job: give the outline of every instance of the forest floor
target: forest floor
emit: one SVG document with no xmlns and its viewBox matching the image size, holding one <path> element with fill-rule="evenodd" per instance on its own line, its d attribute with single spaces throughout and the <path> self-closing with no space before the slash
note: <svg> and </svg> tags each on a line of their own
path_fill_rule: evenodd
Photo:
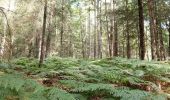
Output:
<svg viewBox="0 0 170 100">
<path fill-rule="evenodd" d="M 93 60 L 83 60 L 79 59 L 67 58 L 52 57 L 45 60 L 42 68 L 38 67 L 38 60 L 31 58 L 23 58 L 15 59 L 9 64 L 0 61 L 0 100 L 168 100 L 170 93 L 170 62 L 163 62 L 151 61 L 153 62 L 146 61 L 142 61 L 134 59 L 129 60 L 122 58 L 105 59 Z"/>
</svg>

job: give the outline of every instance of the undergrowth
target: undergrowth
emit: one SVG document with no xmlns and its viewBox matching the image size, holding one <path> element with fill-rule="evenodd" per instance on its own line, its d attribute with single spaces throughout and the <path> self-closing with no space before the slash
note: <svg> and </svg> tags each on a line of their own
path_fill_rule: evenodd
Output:
<svg viewBox="0 0 170 100">
<path fill-rule="evenodd" d="M 167 100 L 170 92 L 168 88 L 170 85 L 170 65 L 165 62 L 155 62 L 141 61 L 134 59 L 129 60 L 121 58 L 106 59 L 96 60 L 84 60 L 68 58 L 51 57 L 45 60 L 43 66 L 39 69 L 37 59 L 31 58 L 24 58 L 14 59 L 11 64 L 7 64 L 2 62 L 0 64 L 0 100 Z"/>
</svg>

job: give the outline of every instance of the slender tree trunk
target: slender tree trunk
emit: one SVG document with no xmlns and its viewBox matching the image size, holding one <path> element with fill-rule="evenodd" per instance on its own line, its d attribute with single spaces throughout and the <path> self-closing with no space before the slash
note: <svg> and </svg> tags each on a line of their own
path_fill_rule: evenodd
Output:
<svg viewBox="0 0 170 100">
<path fill-rule="evenodd" d="M 34 57 L 37 58 L 39 57 L 39 53 L 40 41 L 40 37 L 38 31 L 36 31 L 36 34 L 34 46 Z"/>
<path fill-rule="evenodd" d="M 89 15 L 88 28 L 88 37 L 89 35 L 88 40 L 88 57 L 91 58 L 91 8 L 89 6 Z"/>
<path fill-rule="evenodd" d="M 63 41 L 64 27 L 64 17 L 63 19 L 64 15 L 64 0 L 62 0 L 62 11 L 61 24 L 60 37 L 60 57 L 64 56 L 63 55 Z"/>
<path fill-rule="evenodd" d="M 159 38 L 160 42 L 160 54 L 159 52 L 160 56 L 160 60 L 165 60 L 166 59 L 165 52 L 164 43 L 163 38 L 163 34 L 162 29 L 160 24 L 159 27 L 159 34 L 160 40 Z"/>
<path fill-rule="evenodd" d="M 97 24 L 98 20 L 97 18 L 98 16 L 97 17 L 98 11 L 98 2 L 100 1 L 97 0 L 97 3 L 96 0 L 94 0 L 94 60 L 96 58 L 97 52 L 96 52 L 97 50 L 96 43 L 97 45 L 96 40 L 97 35 L 96 32 L 98 32 L 98 22 Z M 97 11 L 96 9 L 97 7 Z"/>
<path fill-rule="evenodd" d="M 170 56 L 170 18 L 169 20 L 168 30 L 169 34 L 169 40 L 168 53 L 169 58 Z"/>
<path fill-rule="evenodd" d="M 85 58 L 86 57 L 85 52 L 85 42 L 83 33 L 84 33 L 83 25 L 81 25 L 80 28 L 81 31 L 80 31 L 81 45 L 82 49 L 81 47 L 82 58 Z M 79 19 L 80 23 L 82 23 L 82 17 L 81 13 L 82 15 L 82 11 L 81 7 L 78 8 L 79 10 L 80 21 Z"/>
<path fill-rule="evenodd" d="M 156 60 L 157 58 L 157 49 L 156 51 L 157 47 L 156 40 L 157 42 L 156 37 L 157 37 L 156 28 L 156 20 L 154 10 L 154 1 L 152 0 L 148 0 L 148 7 L 150 19 L 150 27 L 151 41 L 151 46 L 152 60 Z"/>
<path fill-rule="evenodd" d="M 125 44 L 126 46 L 125 42 L 126 44 L 126 40 L 125 36 L 126 38 L 125 29 L 125 25 L 123 23 L 123 49 L 122 47 L 123 54 L 123 58 L 127 57 L 124 55 L 126 55 L 125 50 Z"/>
<path fill-rule="evenodd" d="M 43 62 L 44 58 L 44 55 L 45 57 L 44 52 L 45 54 L 44 49 L 45 35 L 46 30 L 46 26 L 47 12 L 47 0 L 45 0 L 44 12 L 43 23 L 43 28 L 41 40 L 41 50 L 40 55 L 39 66 L 40 68 Z"/>
<path fill-rule="evenodd" d="M 28 57 L 31 57 L 33 48 L 32 49 L 33 46 L 32 41 L 31 41 L 28 46 L 29 50 L 28 51 Z"/>
<path fill-rule="evenodd" d="M 139 14 L 139 24 L 140 38 L 140 55 L 139 55 L 141 60 L 144 60 L 145 58 L 145 40 L 144 27 L 144 22 L 143 9 L 143 0 L 138 0 L 138 4 Z"/>
<path fill-rule="evenodd" d="M 1 49 L 2 57 L 6 48 L 7 51 L 7 59 L 9 63 L 12 57 L 12 48 L 13 50 L 12 41 L 12 35 L 11 28 L 9 24 L 9 21 L 7 15 L 4 11 L 4 10 L 0 8 L 0 11 L 4 16 L 5 25 L 4 23 L 5 27 L 4 25 L 4 37 L 2 47 L 2 51 Z M 7 42 L 7 47 L 5 47 L 5 45 Z M 10 4 L 8 8 L 9 10 L 10 8 Z M 7 31 L 7 34 L 5 34 L 6 33 Z"/>
<path fill-rule="evenodd" d="M 81 28 L 81 34 L 80 32 L 81 36 L 81 41 L 82 45 L 81 43 L 82 47 L 82 52 L 81 50 L 82 54 L 82 57 L 85 58 L 86 58 L 85 48 L 85 44 L 86 44 L 84 40 L 83 33 L 84 31 L 82 25 Z"/>
<path fill-rule="evenodd" d="M 7 27 L 6 23 L 6 19 L 4 17 L 4 21 L 3 19 L 4 23 L 3 27 L 4 25 L 3 30 L 3 36 L 1 46 L 0 52 L 1 56 L 1 59 L 3 59 L 4 54 L 5 50 L 6 38 L 6 32 L 7 28 L 5 27 Z"/>
<path fill-rule="evenodd" d="M 108 13 L 107 0 L 105 0 L 105 15 L 106 25 L 106 29 L 107 43 L 107 54 L 106 55 L 110 57 L 111 57 L 111 51 L 110 53 L 111 49 L 110 51 L 110 45 L 109 32 L 109 27 L 108 23 L 109 25 L 108 21 L 109 23 L 108 19 L 108 15 L 107 11 Z"/>
<path fill-rule="evenodd" d="M 100 28 L 98 34 L 98 58 L 102 58 L 102 21 L 101 17 L 102 9 L 101 7 L 102 5 L 100 0 L 99 15 L 100 13 L 99 18 L 99 22 Z"/>
<path fill-rule="evenodd" d="M 138 28 L 136 30 L 137 30 L 137 33 L 136 34 L 137 34 L 137 41 L 136 42 L 139 45 L 137 46 L 136 51 L 137 51 L 136 58 L 139 58 L 140 59 L 140 56 L 141 54 L 140 55 L 141 47 L 140 47 L 140 29 L 139 29 L 139 22 L 136 23 L 136 27 Z M 145 49 L 145 54 L 146 54 L 146 49 Z M 144 33 L 146 33 L 144 32 Z M 144 38 L 146 38 L 144 37 Z M 146 35 L 145 35 L 146 36 Z M 146 47 L 145 47 L 146 48 Z"/>
<path fill-rule="evenodd" d="M 131 50 L 130 43 L 130 39 L 129 26 L 129 20 L 128 16 L 129 15 L 126 15 L 126 21 L 127 19 L 126 24 L 126 33 L 127 41 L 127 45 L 126 43 L 127 49 L 126 47 L 127 51 L 126 50 L 127 53 L 127 58 L 130 59 L 131 57 Z M 128 14 L 129 10 L 128 7 L 128 0 L 126 0 L 126 8 L 127 14 Z"/>
<path fill-rule="evenodd" d="M 114 56 L 116 56 L 117 58 L 118 54 L 118 28 L 116 20 L 113 22 L 115 22 L 114 26 L 115 24 L 114 28 L 115 26 L 114 31 Z"/>
<path fill-rule="evenodd" d="M 112 8 L 112 12 L 110 20 L 111 25 L 110 28 L 110 36 L 109 34 L 110 42 L 110 54 L 112 58 L 114 55 L 114 17 L 115 19 L 114 10 L 114 1 L 112 2 L 110 2 L 110 7 Z"/>
<path fill-rule="evenodd" d="M 51 21 L 52 19 L 50 17 L 49 21 L 48 32 L 46 43 L 46 50 L 45 57 L 47 57 L 50 52 L 51 44 L 51 38 L 52 30 Z"/>
<path fill-rule="evenodd" d="M 131 57 L 131 52 L 130 41 L 130 37 L 129 28 L 129 24 L 128 26 L 129 21 L 127 21 L 126 29 L 127 37 L 127 49 L 126 47 L 127 51 L 127 58 L 130 59 Z"/>
</svg>

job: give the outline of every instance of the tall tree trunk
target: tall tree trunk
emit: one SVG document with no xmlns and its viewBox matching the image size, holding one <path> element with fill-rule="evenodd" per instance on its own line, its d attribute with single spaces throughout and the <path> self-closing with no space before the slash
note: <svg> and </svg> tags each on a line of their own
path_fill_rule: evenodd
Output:
<svg viewBox="0 0 170 100">
<path fill-rule="evenodd" d="M 117 58 L 118 54 L 118 30 L 117 21 L 115 19 L 114 24 L 115 22 L 114 26 L 115 24 L 114 29 L 114 56 L 116 56 Z"/>
<path fill-rule="evenodd" d="M 89 17 L 88 21 L 89 19 L 88 24 L 88 58 L 91 58 L 91 49 L 92 45 L 91 40 L 91 8 L 89 6 Z"/>
<path fill-rule="evenodd" d="M 165 60 L 166 59 L 165 52 L 164 43 L 163 38 L 163 34 L 161 26 L 161 23 L 159 26 L 159 34 L 160 40 L 159 38 L 160 42 L 160 54 L 159 52 L 160 56 L 160 60 Z"/>
<path fill-rule="evenodd" d="M 123 53 L 122 54 L 124 59 L 126 57 L 125 48 L 126 43 L 126 39 L 125 36 L 126 38 L 125 29 L 126 31 L 125 26 L 123 23 L 123 48 L 122 49 Z"/>
<path fill-rule="evenodd" d="M 151 46 L 152 60 L 156 60 L 158 56 L 157 53 L 157 43 L 156 36 L 157 38 L 156 24 L 155 11 L 154 13 L 155 8 L 154 7 L 155 3 L 154 5 L 154 0 L 148 0 L 148 6 L 150 21 L 150 27 L 151 41 Z"/>
<path fill-rule="evenodd" d="M 13 50 L 12 43 L 12 35 L 11 28 L 9 24 L 9 21 L 7 15 L 4 11 L 4 10 L 0 8 L 0 12 L 4 15 L 4 21 L 5 21 L 4 25 L 4 37 L 2 47 L 2 51 L 1 49 L 2 57 L 6 48 L 7 52 L 7 53 L 6 57 L 9 63 L 12 57 L 12 48 Z M 7 47 L 5 47 L 5 45 L 7 42 Z M 10 8 L 10 4 L 8 8 L 9 10 Z M 5 34 L 6 33 L 7 31 L 7 34 Z"/>
<path fill-rule="evenodd" d="M 37 58 L 39 57 L 39 53 L 40 41 L 40 37 L 37 29 L 36 31 L 36 35 L 34 45 L 34 57 Z"/>
<path fill-rule="evenodd" d="M 60 36 L 60 57 L 64 56 L 63 55 L 63 41 L 64 27 L 64 17 L 63 19 L 64 15 L 64 0 L 62 0 L 62 12 L 61 23 Z"/>
<path fill-rule="evenodd" d="M 110 36 L 109 34 L 110 38 L 109 36 L 110 40 L 110 47 L 111 45 L 110 49 L 111 53 L 110 52 L 112 58 L 114 54 L 114 17 L 115 19 L 114 10 L 114 1 L 112 2 L 110 2 L 110 6 L 112 9 L 112 11 L 110 21 L 111 24 L 110 29 Z M 111 1 L 112 1 L 113 0 L 111 0 Z"/>
<path fill-rule="evenodd" d="M 102 58 L 102 21 L 101 16 L 102 10 L 101 5 L 102 7 L 101 0 L 100 2 L 99 5 L 100 3 L 99 12 L 99 22 L 100 28 L 98 34 L 98 58 Z"/>
<path fill-rule="evenodd" d="M 98 32 L 98 22 L 97 24 L 98 20 L 98 15 L 97 17 L 98 13 L 98 2 L 100 1 L 97 0 L 97 3 L 96 0 L 94 0 L 94 52 L 93 50 L 94 54 L 94 60 L 96 58 L 97 52 L 97 48 L 96 43 L 97 45 L 96 40 L 97 35 L 96 32 Z M 97 10 L 96 11 L 96 9 L 97 9 Z"/>
<path fill-rule="evenodd" d="M 33 47 L 32 40 L 28 45 L 28 57 L 31 57 L 33 48 L 31 47 Z"/>
<path fill-rule="evenodd" d="M 45 57 L 44 52 L 45 54 L 44 49 L 45 35 L 46 30 L 46 26 L 47 12 L 47 0 L 45 0 L 44 12 L 43 23 L 43 28 L 41 40 L 41 46 L 40 57 L 39 62 L 39 66 L 40 68 L 43 62 L 44 58 L 44 55 Z"/>
<path fill-rule="evenodd" d="M 107 0 L 105 0 L 105 15 L 106 25 L 106 29 L 107 43 L 107 51 L 106 55 L 110 57 L 111 57 L 110 43 L 109 34 L 110 33 L 109 31 L 109 27 L 108 23 L 109 25 L 108 21 L 109 23 L 108 19 L 108 15 L 107 11 L 108 13 Z"/>
<path fill-rule="evenodd" d="M 126 47 L 127 51 L 126 50 L 127 53 L 127 58 L 130 59 L 131 57 L 131 50 L 130 43 L 130 39 L 129 26 L 129 20 L 128 15 L 125 15 L 127 16 L 126 17 L 127 22 L 126 20 L 126 33 L 127 41 L 127 45 L 126 43 L 127 49 Z M 128 14 L 129 10 L 128 7 L 128 0 L 126 0 L 126 11 L 127 13 Z"/>
<path fill-rule="evenodd" d="M 169 37 L 169 42 L 168 51 L 168 55 L 170 58 L 170 17 L 169 19 L 169 23 L 168 27 Z"/>
<path fill-rule="evenodd" d="M 46 41 L 46 50 L 45 57 L 47 57 L 50 52 L 51 44 L 51 39 L 52 29 L 52 25 L 51 24 L 52 16 L 49 20 L 48 33 Z"/>
<path fill-rule="evenodd" d="M 138 0 L 138 4 L 139 16 L 139 25 L 140 37 L 139 35 L 140 39 L 140 50 L 139 48 L 140 52 L 139 54 L 141 55 L 139 55 L 141 60 L 144 60 L 145 58 L 145 40 L 144 27 L 144 22 L 143 9 L 143 0 Z"/>
<path fill-rule="evenodd" d="M 5 52 L 6 47 L 5 49 L 6 39 L 7 35 L 6 34 L 7 27 L 6 22 L 7 24 L 5 17 L 3 21 L 4 21 L 3 25 L 4 23 L 3 27 L 4 25 L 3 30 L 3 36 L 0 50 L 1 59 L 5 58 L 3 57 Z"/>
<path fill-rule="evenodd" d="M 83 33 L 84 33 L 84 29 L 83 26 L 85 25 L 81 25 L 80 28 L 81 31 L 80 31 L 81 45 L 82 49 L 81 47 L 82 58 L 85 58 L 86 57 L 85 50 L 85 43 L 86 45 L 85 41 Z M 78 8 L 79 10 L 80 21 L 79 19 L 80 23 L 82 23 L 82 11 L 81 7 Z"/>
</svg>

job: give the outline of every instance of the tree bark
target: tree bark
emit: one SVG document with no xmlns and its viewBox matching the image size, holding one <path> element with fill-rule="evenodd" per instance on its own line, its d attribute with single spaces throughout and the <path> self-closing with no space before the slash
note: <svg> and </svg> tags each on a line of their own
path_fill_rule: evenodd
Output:
<svg viewBox="0 0 170 100">
<path fill-rule="evenodd" d="M 87 13 L 89 13 L 88 26 L 88 37 L 89 35 L 88 40 L 88 58 L 91 58 L 91 43 L 92 45 L 91 40 L 91 12 L 90 14 L 91 10 L 91 7 L 89 7 L 89 12 Z"/>
<path fill-rule="evenodd" d="M 156 60 L 158 55 L 157 54 L 157 49 L 156 51 L 157 47 L 157 43 L 156 45 L 157 40 L 156 39 L 157 35 L 156 28 L 156 20 L 154 10 L 155 9 L 154 6 L 155 5 L 153 0 L 148 0 L 148 6 L 150 21 L 150 27 L 151 41 L 151 46 L 152 60 Z"/>
<path fill-rule="evenodd" d="M 164 43 L 163 38 L 163 34 L 162 29 L 160 24 L 159 27 L 159 34 L 160 40 L 159 38 L 160 42 L 160 52 L 159 50 L 160 54 L 159 52 L 160 56 L 160 60 L 165 60 L 166 59 L 165 52 Z"/>
<path fill-rule="evenodd" d="M 118 28 L 116 20 L 113 22 L 115 23 L 114 26 L 115 24 L 114 29 L 114 56 L 116 56 L 117 58 L 118 54 Z"/>
<path fill-rule="evenodd" d="M 145 40 L 144 27 L 144 22 L 143 9 L 143 0 L 138 0 L 138 4 L 139 16 L 139 25 L 140 37 L 139 35 L 140 39 L 140 50 L 139 48 L 140 52 L 139 54 L 141 55 L 139 55 L 141 60 L 144 60 L 145 58 Z"/>
<path fill-rule="evenodd" d="M 51 46 L 51 37 L 52 31 L 51 26 L 52 28 L 51 23 L 51 21 L 49 21 L 48 32 L 46 43 L 46 50 L 45 57 L 47 57 L 50 52 Z M 48 19 L 51 20 L 53 19 Z"/>
<path fill-rule="evenodd" d="M 98 34 L 98 58 L 102 58 L 102 21 L 101 16 L 102 10 L 101 5 L 102 7 L 101 0 L 100 2 L 99 5 L 100 3 L 99 12 L 99 22 L 100 28 Z"/>
<path fill-rule="evenodd" d="M 130 59 L 131 57 L 131 50 L 130 43 L 130 39 L 129 26 L 129 20 L 128 16 L 127 14 L 126 16 L 126 33 L 127 41 L 127 45 L 126 43 L 127 49 L 126 47 L 127 51 L 126 50 L 127 54 L 127 58 Z M 128 5 L 128 0 L 126 0 L 126 11 L 128 15 L 128 13 L 129 12 Z"/>
<path fill-rule="evenodd" d="M 41 40 L 41 47 L 40 56 L 39 63 L 39 67 L 41 67 L 44 59 L 45 54 L 44 56 L 44 48 L 45 38 L 46 26 L 47 12 L 47 0 L 45 0 L 44 12 L 43 23 L 43 28 Z"/>
<path fill-rule="evenodd" d="M 64 0 L 62 0 L 62 11 L 61 24 L 60 37 L 60 57 L 64 56 L 63 55 L 63 41 L 64 27 L 64 17 L 63 19 L 64 15 Z"/>
<path fill-rule="evenodd" d="M 168 55 L 170 58 L 170 17 L 169 19 L 169 23 L 168 27 L 169 37 L 169 42 L 168 51 Z"/>
<path fill-rule="evenodd" d="M 13 50 L 12 41 L 12 36 L 11 27 L 10 27 L 7 15 L 4 11 L 4 10 L 0 8 L 0 12 L 3 14 L 5 19 L 3 19 L 7 21 L 6 22 L 4 32 L 4 40 L 2 46 L 3 44 L 1 52 L 3 56 L 3 54 L 5 49 L 5 44 L 7 41 L 7 47 L 8 45 L 7 51 L 8 55 L 7 53 L 7 59 L 9 63 L 12 57 L 12 48 Z M 6 29 L 8 29 L 7 33 L 5 36 Z M 10 5 L 9 8 L 7 9 L 10 9 Z"/>
<path fill-rule="evenodd" d="M 99 1 L 96 2 L 96 0 L 94 0 L 94 52 L 93 50 L 94 54 L 94 60 L 96 58 L 97 52 L 96 53 L 97 49 L 96 43 L 97 45 L 96 40 L 97 35 L 96 32 L 98 32 L 98 22 L 97 24 L 98 20 L 98 15 L 97 17 L 98 11 L 98 5 L 99 7 L 98 3 Z M 97 9 L 97 10 L 96 11 L 96 9 Z"/>
</svg>

